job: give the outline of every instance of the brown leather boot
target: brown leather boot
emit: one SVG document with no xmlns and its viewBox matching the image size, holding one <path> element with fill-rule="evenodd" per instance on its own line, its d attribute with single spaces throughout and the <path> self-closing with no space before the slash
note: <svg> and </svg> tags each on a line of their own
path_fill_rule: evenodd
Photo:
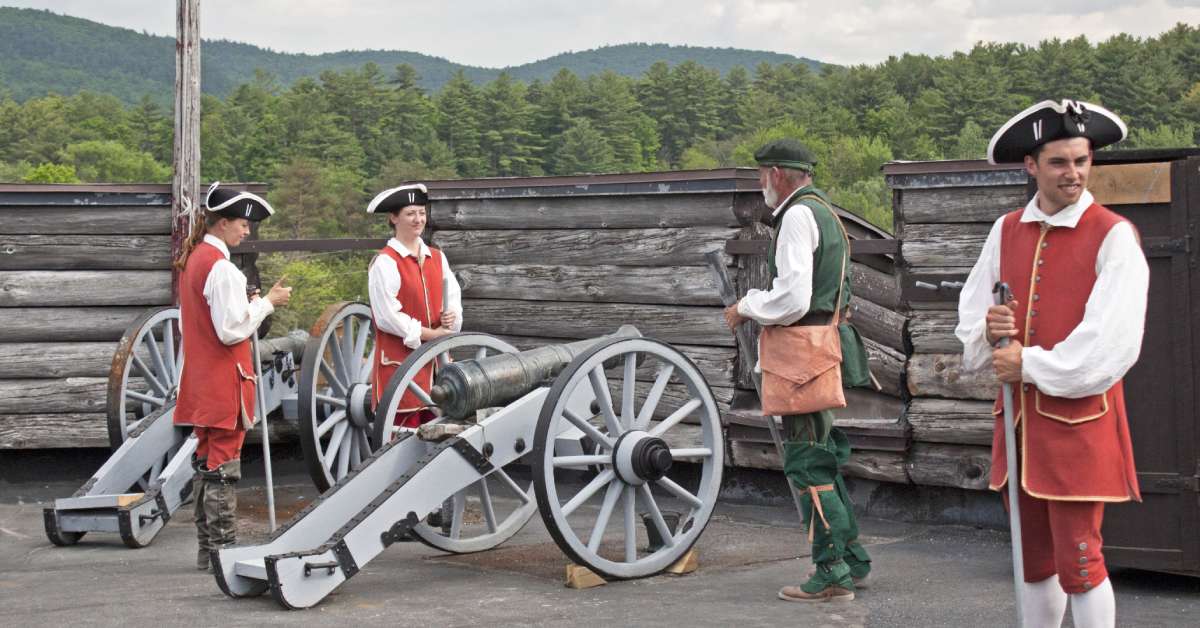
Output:
<svg viewBox="0 0 1200 628">
<path fill-rule="evenodd" d="M 796 586 L 785 586 L 779 591 L 778 596 L 781 600 L 796 602 L 815 602 L 850 601 L 855 598 L 854 587 L 850 576 L 848 564 L 840 560 L 834 563 L 818 565 L 812 577 L 802 585 Z"/>
</svg>

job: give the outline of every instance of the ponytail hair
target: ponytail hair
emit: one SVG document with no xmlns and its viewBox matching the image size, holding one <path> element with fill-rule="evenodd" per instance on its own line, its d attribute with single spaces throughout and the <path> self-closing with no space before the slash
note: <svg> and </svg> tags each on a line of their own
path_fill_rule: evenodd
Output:
<svg viewBox="0 0 1200 628">
<path fill-rule="evenodd" d="M 179 271 L 184 271 L 188 257 L 197 245 L 203 240 L 208 228 L 215 224 L 224 217 L 201 210 L 191 217 L 187 236 L 182 245 L 178 258 L 173 265 Z"/>
</svg>

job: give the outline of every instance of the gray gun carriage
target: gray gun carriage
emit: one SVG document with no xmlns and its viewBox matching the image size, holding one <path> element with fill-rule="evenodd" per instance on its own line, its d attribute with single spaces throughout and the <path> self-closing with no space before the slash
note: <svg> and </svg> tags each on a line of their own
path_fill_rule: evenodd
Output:
<svg viewBox="0 0 1200 628">
<path fill-rule="evenodd" d="M 269 593 L 285 608 L 314 606 L 390 545 L 410 537 L 448 553 L 489 550 L 515 535 L 537 511 L 557 545 L 571 561 L 611 580 L 654 576 L 680 561 L 698 540 L 715 507 L 725 461 L 718 406 L 700 370 L 681 352 L 626 325 L 610 336 L 521 351 L 500 338 L 480 333 L 457 333 L 423 344 L 399 365 L 375 404 L 372 383 L 374 340 L 369 308 L 359 302 L 330 305 L 314 327 L 297 364 L 296 348 L 260 352 L 262 392 L 268 413 L 278 409 L 286 420 L 298 422 L 309 475 L 324 493 L 262 543 L 231 546 L 213 552 L 215 578 L 222 591 L 235 598 Z M 195 439 L 170 421 L 181 364 L 178 309 L 165 308 L 149 312 L 132 326 L 115 354 L 109 397 L 109 427 L 115 450 L 111 459 L 77 493 L 45 510 L 47 536 L 58 545 L 73 544 L 90 531 L 118 532 L 128 546 L 147 545 L 187 497 Z M 420 432 L 395 426 L 395 414 L 407 390 L 440 416 Z M 435 364 L 437 382 L 428 395 L 414 381 L 423 368 Z"/>
</svg>

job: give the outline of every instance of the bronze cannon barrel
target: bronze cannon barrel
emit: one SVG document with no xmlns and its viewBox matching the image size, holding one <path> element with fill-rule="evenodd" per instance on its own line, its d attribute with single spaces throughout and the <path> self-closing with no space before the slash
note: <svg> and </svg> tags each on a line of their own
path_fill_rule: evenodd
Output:
<svg viewBox="0 0 1200 628">
<path fill-rule="evenodd" d="M 465 418 L 480 409 L 507 405 L 555 377 L 571 360 L 599 342 L 614 338 L 641 337 L 640 331 L 630 325 L 624 325 L 615 334 L 558 345 L 550 345 L 516 353 L 494 355 L 480 359 L 454 362 L 440 369 L 430 396 L 447 418 L 458 419 Z"/>
</svg>

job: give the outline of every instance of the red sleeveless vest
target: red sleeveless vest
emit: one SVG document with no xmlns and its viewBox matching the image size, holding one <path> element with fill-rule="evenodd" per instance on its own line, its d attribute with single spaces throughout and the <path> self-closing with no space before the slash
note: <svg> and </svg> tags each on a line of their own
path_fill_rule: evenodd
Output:
<svg viewBox="0 0 1200 628">
<path fill-rule="evenodd" d="M 180 386 L 174 418 L 176 424 L 225 429 L 234 429 L 242 416 L 252 419 L 255 415 L 255 384 L 250 339 L 245 340 L 234 345 L 224 345 L 218 337 L 212 320 L 208 302 L 203 293 L 205 283 L 214 264 L 226 258 L 218 248 L 202 241 L 190 254 L 179 280 L 179 294 L 182 319 L 182 344 L 184 359 Z"/>
<path fill-rule="evenodd" d="M 379 253 L 395 262 L 401 277 L 401 288 L 395 296 L 400 303 L 403 313 L 419 321 L 423 327 L 433 328 L 438 326 L 443 308 L 443 269 L 442 254 L 440 250 L 430 247 L 430 256 L 420 264 L 413 255 L 402 255 L 389 246 L 385 246 Z M 403 338 L 383 331 L 376 322 L 376 347 L 373 374 L 373 390 L 375 401 L 378 402 L 388 382 L 399 366 L 413 351 L 404 344 Z M 424 404 L 410 391 L 406 391 L 396 412 L 409 412 L 424 408 Z M 419 372 L 414 381 L 427 392 L 432 388 L 434 376 L 434 364 L 432 362 Z"/>
<path fill-rule="evenodd" d="M 1119 502 L 1140 499 L 1121 381 L 1102 394 L 1076 399 L 1054 397 L 1040 392 L 1034 384 L 1026 383 L 1013 390 L 1020 449 L 1021 487 L 1032 496 L 1050 500 Z M 1099 249 L 1110 230 L 1125 219 L 1097 203 L 1086 209 L 1075 228 L 1054 227 L 1038 222 L 1020 222 L 1021 209 L 1006 215 L 1002 226 L 1000 276 L 1010 286 L 1018 304 L 1016 313 L 1018 336 L 1024 346 L 1051 349 L 1066 338 L 1083 320 L 1086 304 L 1097 278 L 1095 267 Z M 994 409 L 996 417 L 993 439 L 990 487 L 997 491 L 1008 481 L 1001 396 Z"/>
</svg>

